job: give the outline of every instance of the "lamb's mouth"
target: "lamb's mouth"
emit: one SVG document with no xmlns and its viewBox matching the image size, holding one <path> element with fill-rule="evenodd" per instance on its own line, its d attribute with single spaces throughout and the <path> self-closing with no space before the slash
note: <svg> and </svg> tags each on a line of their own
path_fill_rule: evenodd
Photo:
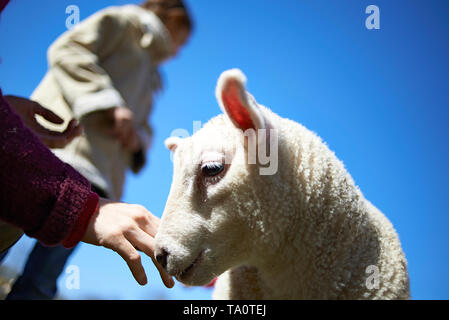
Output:
<svg viewBox="0 0 449 320">
<path fill-rule="evenodd" d="M 176 275 L 176 278 L 180 281 L 186 281 L 193 273 L 195 269 L 201 261 L 203 254 L 204 251 L 201 251 L 195 260 L 183 271 Z"/>
</svg>

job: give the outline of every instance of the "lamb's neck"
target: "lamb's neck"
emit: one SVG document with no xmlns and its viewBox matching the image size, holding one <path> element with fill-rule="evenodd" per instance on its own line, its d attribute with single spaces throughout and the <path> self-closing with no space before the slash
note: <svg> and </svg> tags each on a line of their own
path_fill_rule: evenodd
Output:
<svg viewBox="0 0 449 320">
<path fill-rule="evenodd" d="M 252 259 L 246 264 L 257 268 L 261 286 L 264 287 L 262 291 L 271 295 L 263 298 L 268 299 L 299 299 L 305 297 L 305 293 L 301 289 L 304 285 L 296 286 L 297 290 L 293 294 L 297 296 L 292 296 L 291 284 L 303 283 L 305 272 L 306 271 L 305 264 L 298 262 L 298 256 L 305 262 L 308 261 L 307 254 L 301 253 L 300 248 L 294 248 L 289 245 L 279 245 L 279 241 L 272 241 L 268 240 L 268 242 L 260 243 L 256 244 L 257 248 L 254 249 Z"/>
<path fill-rule="evenodd" d="M 296 149 L 291 147 L 279 150 L 279 166 L 281 170 L 272 189 L 277 191 L 278 196 L 276 200 L 278 206 L 262 216 L 266 217 L 264 222 L 265 230 L 263 242 L 256 246 L 260 249 L 254 262 L 265 284 L 272 288 L 285 288 L 285 292 L 274 292 L 274 298 L 280 298 L 294 294 L 297 298 L 319 298 L 319 292 L 321 288 L 316 287 L 317 282 L 326 287 L 333 279 L 325 279 L 326 275 L 319 267 L 322 256 L 333 260 L 336 253 L 334 249 L 337 243 L 352 243 L 348 238 L 356 235 L 339 232 L 352 224 L 354 220 L 361 221 L 359 216 L 363 211 L 363 197 L 342 164 L 320 139 L 312 133 L 307 131 L 302 134 L 300 143 L 295 145 Z M 302 284 L 296 287 L 297 292 L 287 292 L 291 288 L 290 283 Z"/>
<path fill-rule="evenodd" d="M 257 268 L 261 282 L 266 288 L 262 292 L 270 292 L 272 296 L 264 298 L 271 299 L 288 299 L 292 297 L 291 287 L 291 283 L 302 283 L 307 275 L 307 262 L 311 259 L 309 256 L 310 252 L 306 250 L 298 232 L 298 226 L 300 226 L 300 221 L 296 218 L 300 214 L 296 212 L 298 205 L 294 199 L 293 201 L 292 192 L 287 184 L 282 186 L 278 184 L 276 190 L 283 195 L 276 198 L 278 204 L 284 208 L 277 207 L 271 210 L 267 210 L 258 216 L 264 220 L 258 221 L 256 230 L 253 230 L 250 242 L 252 246 L 251 250 L 252 254 L 246 264 Z M 297 299 L 307 296 L 301 289 L 306 286 L 300 285 L 294 294 Z M 272 191 L 270 196 L 267 194 L 263 199 L 270 199 L 273 195 Z M 268 208 L 270 204 L 264 203 L 262 207 Z"/>
</svg>

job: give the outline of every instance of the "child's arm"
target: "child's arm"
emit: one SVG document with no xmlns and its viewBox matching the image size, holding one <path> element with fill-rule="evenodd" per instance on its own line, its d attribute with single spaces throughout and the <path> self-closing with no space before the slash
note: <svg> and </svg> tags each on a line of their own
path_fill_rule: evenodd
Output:
<svg viewBox="0 0 449 320">
<path fill-rule="evenodd" d="M 116 9 L 112 8 L 100 11 L 79 24 L 75 28 L 59 37 L 51 46 L 48 51 L 48 61 L 54 77 L 60 87 L 64 98 L 72 108 L 75 118 L 81 119 L 86 115 L 93 112 L 110 109 L 116 107 L 127 107 L 126 103 L 120 93 L 115 87 L 109 75 L 101 66 L 101 62 L 116 49 L 126 35 L 131 23 L 129 18 Z"/>
</svg>

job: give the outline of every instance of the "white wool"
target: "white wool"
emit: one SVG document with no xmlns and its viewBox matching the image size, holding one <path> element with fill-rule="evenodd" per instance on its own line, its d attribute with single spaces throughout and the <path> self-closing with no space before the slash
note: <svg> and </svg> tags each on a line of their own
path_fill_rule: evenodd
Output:
<svg viewBox="0 0 449 320">
<path fill-rule="evenodd" d="M 156 240 L 156 253 L 168 252 L 166 270 L 180 280 L 191 285 L 204 285 L 219 275 L 214 294 L 217 299 L 409 299 L 409 283 L 406 262 L 397 234 L 388 219 L 363 196 L 342 163 L 317 135 L 296 122 L 282 118 L 260 105 L 245 90 L 246 77 L 236 69 L 223 73 L 218 82 L 216 94 L 221 108 L 227 115 L 218 115 L 192 136 L 184 139 L 171 139 L 166 143 L 174 153 L 174 176 L 170 193 Z M 276 129 L 278 137 L 278 169 L 274 175 L 260 175 L 259 164 L 247 164 L 247 145 L 241 131 L 235 127 L 239 124 L 221 99 L 227 94 L 246 109 L 255 127 Z M 212 159 L 220 159 L 220 155 L 227 159 L 224 170 L 216 177 L 209 178 L 202 175 L 202 165 Z M 225 91 L 231 85 L 233 90 Z"/>
</svg>

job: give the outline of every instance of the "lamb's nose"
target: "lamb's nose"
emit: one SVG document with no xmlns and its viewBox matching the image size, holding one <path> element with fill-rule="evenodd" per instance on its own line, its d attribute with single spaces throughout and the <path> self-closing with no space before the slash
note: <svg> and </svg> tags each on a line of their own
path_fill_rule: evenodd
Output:
<svg viewBox="0 0 449 320">
<path fill-rule="evenodd" d="M 169 253 L 163 248 L 161 248 L 156 254 L 156 259 L 159 264 L 160 264 L 165 270 L 167 266 L 167 260 Z"/>
</svg>

